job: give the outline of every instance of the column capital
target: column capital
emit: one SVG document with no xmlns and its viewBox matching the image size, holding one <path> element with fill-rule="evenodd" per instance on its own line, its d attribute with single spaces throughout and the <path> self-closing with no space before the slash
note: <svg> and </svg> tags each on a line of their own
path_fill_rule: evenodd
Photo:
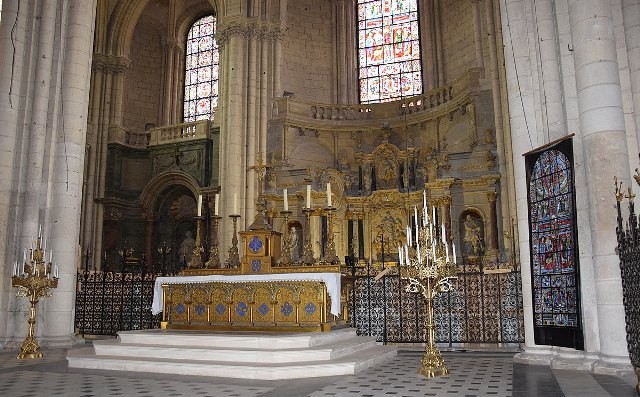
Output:
<svg viewBox="0 0 640 397">
<path fill-rule="evenodd" d="M 245 39 L 250 39 L 255 38 L 281 41 L 288 29 L 284 24 L 277 22 L 273 22 L 262 20 L 256 18 L 236 17 L 231 17 L 226 19 L 218 25 L 218 29 L 216 35 L 216 40 L 219 46 L 224 46 L 233 36 L 241 36 Z"/>
<path fill-rule="evenodd" d="M 125 73 L 131 64 L 131 60 L 123 56 L 108 55 L 104 54 L 97 53 L 93 55 L 92 69 L 95 71 L 104 71 L 104 72 L 117 74 L 121 73 Z"/>
</svg>

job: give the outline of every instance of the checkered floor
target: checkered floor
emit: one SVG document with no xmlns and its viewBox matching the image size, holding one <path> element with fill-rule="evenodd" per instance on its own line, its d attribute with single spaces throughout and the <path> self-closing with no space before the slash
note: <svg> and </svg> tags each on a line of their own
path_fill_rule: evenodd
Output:
<svg viewBox="0 0 640 397">
<path fill-rule="evenodd" d="M 626 397 L 637 396 L 631 383 L 615 377 L 568 370 L 552 370 L 547 367 L 521 365 L 513 363 L 511 354 L 479 352 L 445 353 L 445 359 L 451 372 L 448 376 L 427 379 L 415 373 L 420 363 L 421 351 L 401 350 L 398 356 L 376 367 L 352 376 L 327 377 L 280 381 L 261 381 L 148 374 L 126 372 L 68 369 L 65 358 L 66 350 L 44 350 L 45 357 L 38 360 L 15 360 L 15 353 L 0 353 L 0 396 L 22 397 L 51 396 L 95 397 L 102 396 L 165 396 L 284 397 L 303 396 L 316 397 L 335 396 L 384 397 L 451 396 L 463 397 L 480 396 L 515 396 Z"/>
</svg>

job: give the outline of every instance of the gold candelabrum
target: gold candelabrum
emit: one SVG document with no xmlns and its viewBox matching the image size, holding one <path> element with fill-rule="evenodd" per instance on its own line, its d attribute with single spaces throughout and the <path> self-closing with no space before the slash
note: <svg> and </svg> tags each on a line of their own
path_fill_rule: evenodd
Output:
<svg viewBox="0 0 640 397">
<path fill-rule="evenodd" d="M 304 239 L 303 254 L 300 260 L 303 264 L 310 265 L 315 264 L 315 260 L 313 252 L 313 247 L 311 239 L 310 226 L 310 217 L 313 210 L 312 208 L 303 208 L 302 210 L 305 215 L 305 228 Z"/>
<path fill-rule="evenodd" d="M 329 205 L 325 210 L 327 215 L 327 238 L 325 250 L 325 254 L 322 258 L 321 261 L 325 263 L 336 264 L 340 264 L 340 260 L 336 254 L 335 242 L 334 240 L 332 222 L 333 214 L 337 209 Z"/>
<path fill-rule="evenodd" d="M 202 241 L 202 228 L 204 221 L 204 217 L 200 216 L 196 216 L 196 237 L 194 249 L 193 249 L 191 258 L 188 264 L 188 268 L 197 269 L 204 267 L 202 256 L 204 252 L 204 249 Z"/>
<path fill-rule="evenodd" d="M 222 217 L 215 214 L 212 218 L 212 225 L 211 246 L 209 255 L 209 259 L 206 263 L 206 268 L 213 269 L 221 267 L 219 252 L 219 240 L 218 238 L 219 222 Z"/>
<path fill-rule="evenodd" d="M 406 292 L 420 293 L 425 300 L 425 325 L 427 333 L 427 342 L 418 373 L 427 377 L 446 375 L 450 372 L 445 364 L 444 360 L 435 343 L 435 333 L 433 301 L 438 292 L 447 292 L 453 289 L 453 283 L 456 278 L 456 269 L 455 242 L 451 248 L 452 255 L 449 255 L 449 247 L 445 228 L 443 223 L 439 234 L 437 226 L 433 224 L 435 216 L 429 217 L 425 198 L 422 214 L 422 219 L 419 218 L 417 208 L 414 208 L 415 242 L 413 238 L 413 230 L 407 225 L 406 244 L 398 247 L 400 263 L 400 274 L 403 280 L 407 281 L 405 288 Z M 449 260 L 453 257 L 453 263 Z"/>
<path fill-rule="evenodd" d="M 278 261 L 278 264 L 284 266 L 288 265 L 292 263 L 292 257 L 291 253 L 292 245 L 291 241 L 292 239 L 288 232 L 289 227 L 288 222 L 289 217 L 293 211 L 285 210 L 280 212 L 284 218 L 284 236 L 282 240 L 282 248 L 283 246 L 281 257 Z"/>
<path fill-rule="evenodd" d="M 229 256 L 227 262 L 227 268 L 236 268 L 240 267 L 240 260 L 238 248 L 237 225 L 238 218 L 241 216 L 237 214 L 233 214 L 228 216 L 232 219 L 233 223 L 233 227 L 232 246 L 228 249 Z"/>
<path fill-rule="evenodd" d="M 37 304 L 41 298 L 51 296 L 51 289 L 57 288 L 58 282 L 58 269 L 57 265 L 52 265 L 51 261 L 52 255 L 50 250 L 48 263 L 45 259 L 46 252 L 46 239 L 43 245 L 42 235 L 40 226 L 38 236 L 30 250 L 25 250 L 22 267 L 17 262 L 14 266 L 12 280 L 12 286 L 19 289 L 16 294 L 19 297 L 28 297 L 30 304 L 30 313 L 28 321 L 28 332 L 26 337 L 21 346 L 21 350 L 16 359 L 27 359 L 40 358 L 43 356 L 38 343 L 34 335 L 36 320 L 36 314 Z"/>
</svg>

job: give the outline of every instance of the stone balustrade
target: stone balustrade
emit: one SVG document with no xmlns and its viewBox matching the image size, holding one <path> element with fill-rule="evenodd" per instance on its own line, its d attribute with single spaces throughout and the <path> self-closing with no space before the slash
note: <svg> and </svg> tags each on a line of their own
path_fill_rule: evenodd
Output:
<svg viewBox="0 0 640 397">
<path fill-rule="evenodd" d="M 448 112 L 469 98 L 472 92 L 480 86 L 481 69 L 475 68 L 469 70 L 465 74 L 443 86 L 420 95 L 385 103 L 354 105 L 324 104 L 300 101 L 290 97 L 275 98 L 272 110 L 272 120 L 285 119 L 296 124 L 297 121 L 310 127 L 318 121 L 330 121 L 345 125 L 358 124 L 371 121 L 388 121 L 396 118 L 400 118 L 406 114 L 418 114 L 422 113 L 435 114 Z"/>
<path fill-rule="evenodd" d="M 204 139 L 208 139 L 210 132 L 210 124 L 209 120 L 199 120 L 194 122 L 184 123 L 166 126 L 157 127 L 150 130 L 151 138 L 149 142 L 149 146 L 175 143 L 193 140 Z"/>
<path fill-rule="evenodd" d="M 150 139 L 150 135 L 149 131 L 141 132 L 136 132 L 130 131 L 121 126 L 113 125 L 109 127 L 109 139 L 108 139 L 110 143 L 118 143 L 134 148 L 146 148 L 148 144 Z"/>
</svg>

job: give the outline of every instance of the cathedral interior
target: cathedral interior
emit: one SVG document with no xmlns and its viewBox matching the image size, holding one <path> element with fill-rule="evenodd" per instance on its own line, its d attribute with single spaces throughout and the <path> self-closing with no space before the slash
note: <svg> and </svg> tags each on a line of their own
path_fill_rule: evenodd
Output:
<svg viewBox="0 0 640 397">
<path fill-rule="evenodd" d="M 341 264 L 356 280 L 349 305 L 353 328 L 384 343 L 412 344 L 424 342 L 422 302 L 404 290 L 400 277 L 377 276 L 388 268 L 399 268 L 408 238 L 418 230 L 418 212 L 422 207 L 452 251 L 457 277 L 456 288 L 435 298 L 435 339 L 448 348 L 489 347 L 498 351 L 518 352 L 515 361 L 614 374 L 633 370 L 637 365 L 628 333 L 640 326 L 625 308 L 623 294 L 634 290 L 621 276 L 615 204 L 634 199 L 640 120 L 640 2 L 636 0 L 230 0 L 97 0 L 7 1 L 0 2 L 0 149 L 4 157 L 0 163 L 0 251 L 4 265 L 0 281 L 0 347 L 16 349 L 26 332 L 26 303 L 15 296 L 10 279 L 18 273 L 24 248 L 43 233 L 60 269 L 59 286 L 40 306 L 37 332 L 43 346 L 69 346 L 85 335 L 114 335 L 122 325 L 107 318 L 103 304 L 87 296 L 107 284 L 123 286 L 127 278 L 152 282 L 156 275 L 174 275 L 191 267 L 200 246 L 206 269 L 234 269 L 247 246 L 236 236 L 247 230 L 270 230 L 284 237 L 273 250 L 277 265 L 306 267 L 311 263 Z M 158 318 L 137 313 L 145 298 L 126 315 L 152 326 Z"/>
</svg>

